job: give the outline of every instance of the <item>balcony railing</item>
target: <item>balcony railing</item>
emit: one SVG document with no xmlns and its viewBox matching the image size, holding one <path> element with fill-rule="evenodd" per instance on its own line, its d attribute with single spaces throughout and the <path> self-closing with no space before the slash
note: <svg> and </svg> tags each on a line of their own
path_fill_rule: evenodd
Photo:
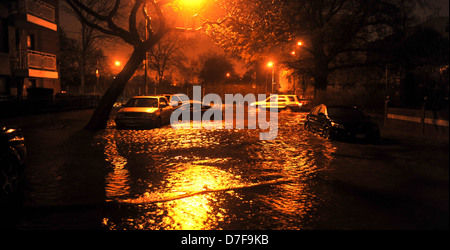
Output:
<svg viewBox="0 0 450 250">
<path fill-rule="evenodd" d="M 55 7 L 44 2 L 37 0 L 25 0 L 25 8 L 27 12 L 28 13 L 43 19 L 54 23 L 56 22 Z"/>
<path fill-rule="evenodd" d="M 51 54 L 47 53 L 30 50 L 20 50 L 16 51 L 11 60 L 13 70 L 22 70 L 33 69 L 51 71 L 57 71 L 57 60 L 56 55 Z"/>
</svg>

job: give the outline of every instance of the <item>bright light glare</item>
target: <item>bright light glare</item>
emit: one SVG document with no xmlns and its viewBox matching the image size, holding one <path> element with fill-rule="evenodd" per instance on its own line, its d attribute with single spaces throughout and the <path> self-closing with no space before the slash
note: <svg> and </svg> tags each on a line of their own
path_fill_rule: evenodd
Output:
<svg viewBox="0 0 450 250">
<path fill-rule="evenodd" d="M 206 0 L 178 0 L 179 5 L 185 7 L 197 10 L 205 5 Z"/>
<path fill-rule="evenodd" d="M 119 61 L 115 61 L 115 66 L 120 66 L 121 64 L 121 62 Z"/>
<path fill-rule="evenodd" d="M 266 65 L 269 67 L 273 67 L 274 63 L 272 62 L 270 62 Z"/>
</svg>

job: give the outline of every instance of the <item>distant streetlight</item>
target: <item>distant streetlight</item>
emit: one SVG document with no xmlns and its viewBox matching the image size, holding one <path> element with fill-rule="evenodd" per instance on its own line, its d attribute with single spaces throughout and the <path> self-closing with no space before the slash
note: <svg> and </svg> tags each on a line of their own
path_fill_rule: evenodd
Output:
<svg viewBox="0 0 450 250">
<path fill-rule="evenodd" d="M 302 42 L 300 40 L 297 44 L 298 46 L 302 46 Z"/>
<path fill-rule="evenodd" d="M 96 84 L 95 86 L 94 84 L 94 88 L 93 93 L 96 93 L 96 87 L 97 85 L 98 88 L 99 84 L 99 79 L 100 75 L 98 67 L 98 60 L 97 62 L 96 77 Z"/>
<path fill-rule="evenodd" d="M 271 62 L 268 62 L 267 66 L 270 68 L 272 68 L 272 75 L 271 88 L 271 92 L 273 93 L 274 77 L 274 67 L 275 69 L 274 64 L 274 62 L 270 61 Z"/>
<path fill-rule="evenodd" d="M 115 61 L 114 65 L 118 67 L 122 64 L 121 63 L 120 61 Z"/>
<path fill-rule="evenodd" d="M 226 73 L 226 77 L 229 78 L 231 77 L 231 74 L 230 73 Z"/>
</svg>

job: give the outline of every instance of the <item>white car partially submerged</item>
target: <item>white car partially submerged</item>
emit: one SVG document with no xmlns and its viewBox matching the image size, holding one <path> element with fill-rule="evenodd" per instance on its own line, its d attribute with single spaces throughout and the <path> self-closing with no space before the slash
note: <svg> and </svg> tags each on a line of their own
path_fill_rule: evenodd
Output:
<svg viewBox="0 0 450 250">
<path fill-rule="evenodd" d="M 251 103 L 250 106 L 254 106 L 266 109 L 270 109 L 271 107 L 275 107 L 279 110 L 290 110 L 297 111 L 301 109 L 302 107 L 302 102 L 300 102 L 298 97 L 295 95 L 271 95 L 266 99 L 262 101 Z"/>
</svg>

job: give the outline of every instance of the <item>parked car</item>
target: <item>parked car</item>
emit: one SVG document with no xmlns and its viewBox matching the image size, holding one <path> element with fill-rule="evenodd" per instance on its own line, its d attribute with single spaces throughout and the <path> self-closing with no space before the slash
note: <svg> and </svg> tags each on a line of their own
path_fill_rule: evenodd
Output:
<svg viewBox="0 0 450 250">
<path fill-rule="evenodd" d="M 0 125 L 0 208 L 16 204 L 20 201 L 22 195 L 23 185 L 23 176 L 25 168 L 26 149 L 24 137 L 21 130 L 15 127 Z"/>
<path fill-rule="evenodd" d="M 340 139 L 350 139 L 363 140 L 377 143 L 380 138 L 380 131 L 378 125 L 374 122 L 370 121 L 370 117 L 366 115 L 357 108 L 352 106 L 332 105 L 327 106 L 327 105 L 322 104 L 313 108 L 306 118 L 305 128 L 310 131 L 317 132 L 325 138 Z"/>
<path fill-rule="evenodd" d="M 136 96 L 131 99 L 119 110 L 117 115 L 115 119 L 117 129 L 134 128 L 150 128 L 159 127 L 163 124 L 170 122 L 170 117 L 173 111 L 172 106 L 170 106 L 168 100 L 163 96 Z"/>
<path fill-rule="evenodd" d="M 183 110 L 189 109 L 190 111 L 190 119 L 192 120 L 194 116 L 193 117 L 194 109 L 194 104 L 202 105 L 201 106 L 201 115 L 203 116 L 204 112 L 205 112 L 213 107 L 212 106 L 204 104 L 202 102 L 195 100 L 190 100 L 186 95 L 178 94 L 164 94 L 164 96 L 168 99 L 171 106 L 172 106 L 174 110 L 177 109 L 181 108 Z"/>
<path fill-rule="evenodd" d="M 251 102 L 250 106 L 255 106 L 266 109 L 270 109 L 271 105 L 273 102 L 278 109 L 279 110 L 284 110 L 286 109 L 295 111 L 299 111 L 302 107 L 302 103 L 299 98 L 295 95 L 270 95 L 266 100 L 252 103 Z"/>
</svg>

